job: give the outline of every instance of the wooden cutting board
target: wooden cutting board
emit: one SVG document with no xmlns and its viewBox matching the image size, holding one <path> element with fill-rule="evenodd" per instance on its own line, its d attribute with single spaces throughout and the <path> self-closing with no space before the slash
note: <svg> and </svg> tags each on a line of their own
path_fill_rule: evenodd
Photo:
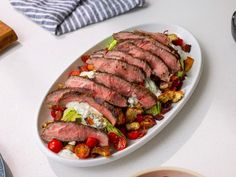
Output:
<svg viewBox="0 0 236 177">
<path fill-rule="evenodd" d="M 7 25 L 1 21 L 0 22 L 0 52 L 1 52 L 6 48 L 8 47 L 16 41 L 17 41 L 18 38 L 16 34 L 12 28 L 11 28 Z"/>
</svg>

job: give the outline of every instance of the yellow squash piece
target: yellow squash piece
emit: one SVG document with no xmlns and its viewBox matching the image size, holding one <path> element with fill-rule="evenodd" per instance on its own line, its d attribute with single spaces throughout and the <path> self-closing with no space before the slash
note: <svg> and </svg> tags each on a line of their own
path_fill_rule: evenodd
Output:
<svg viewBox="0 0 236 177">
<path fill-rule="evenodd" d="M 182 91 L 175 91 L 169 90 L 167 91 L 166 91 L 159 96 L 158 99 L 160 101 L 163 103 L 165 103 L 169 101 L 172 101 L 174 103 L 179 102 L 177 101 L 181 100 L 184 95 L 184 92 Z"/>
</svg>

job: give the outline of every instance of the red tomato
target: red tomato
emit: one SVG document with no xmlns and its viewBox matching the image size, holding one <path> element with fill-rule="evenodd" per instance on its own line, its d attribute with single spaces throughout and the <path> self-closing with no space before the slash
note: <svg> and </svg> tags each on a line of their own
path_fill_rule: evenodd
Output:
<svg viewBox="0 0 236 177">
<path fill-rule="evenodd" d="M 135 131 L 131 131 L 127 133 L 127 137 L 132 140 L 138 139 L 142 137 L 146 134 L 147 130 L 133 130 Z"/>
<path fill-rule="evenodd" d="M 109 132 L 108 135 L 109 141 L 114 144 L 118 142 L 119 138 L 119 136 L 113 132 Z"/>
<path fill-rule="evenodd" d="M 53 152 L 57 153 L 62 150 L 63 146 L 62 142 L 56 139 L 52 139 L 48 144 L 48 149 L 49 149 Z"/>
<path fill-rule="evenodd" d="M 114 144 L 114 148 L 119 151 L 125 149 L 127 146 L 127 141 L 125 137 L 124 136 L 120 136 L 117 143 Z"/>
<path fill-rule="evenodd" d="M 82 54 L 81 59 L 85 64 L 86 62 L 90 57 L 89 55 L 83 55 Z"/>
<path fill-rule="evenodd" d="M 87 66 L 89 65 L 86 64 L 80 67 L 81 72 L 82 71 L 89 71 Z"/>
<path fill-rule="evenodd" d="M 171 42 L 175 45 L 177 45 L 182 46 L 183 44 L 183 40 L 180 38 L 177 39 Z"/>
<path fill-rule="evenodd" d="M 58 105 L 54 105 L 53 107 L 52 105 L 51 115 L 53 118 L 53 119 L 57 121 L 58 120 L 60 120 L 63 114 L 64 108 Z"/>
<path fill-rule="evenodd" d="M 82 143 L 77 145 L 76 146 L 74 150 L 74 151 L 76 155 L 77 156 L 81 159 L 87 159 L 85 158 L 89 157 L 90 151 L 90 149 L 86 144 Z"/>
<path fill-rule="evenodd" d="M 95 69 L 94 66 L 95 65 L 88 64 L 87 67 L 88 70 L 91 71 Z"/>
<path fill-rule="evenodd" d="M 88 137 L 86 141 L 86 145 L 91 148 L 95 147 L 99 142 L 98 139 L 97 139 L 93 137 Z"/>
<path fill-rule="evenodd" d="M 119 136 L 113 132 L 109 132 L 111 133 L 108 133 L 109 140 L 112 144 L 113 143 L 115 149 L 119 151 L 125 148 L 126 148 L 127 144 L 126 138 L 123 136 Z"/>
<path fill-rule="evenodd" d="M 141 122 L 144 120 L 144 116 L 141 114 L 137 114 L 136 119 L 136 121 L 140 123 Z"/>
<path fill-rule="evenodd" d="M 72 70 L 69 74 L 69 76 L 79 76 L 81 72 L 80 70 Z"/>
</svg>

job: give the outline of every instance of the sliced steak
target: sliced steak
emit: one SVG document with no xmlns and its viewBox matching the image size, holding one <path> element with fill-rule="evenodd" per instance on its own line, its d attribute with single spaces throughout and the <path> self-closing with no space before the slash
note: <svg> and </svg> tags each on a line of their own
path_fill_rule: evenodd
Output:
<svg viewBox="0 0 236 177">
<path fill-rule="evenodd" d="M 168 68 L 164 62 L 159 58 L 156 56 L 155 56 L 149 52 L 142 49 L 136 46 L 130 42 L 122 42 L 116 46 L 115 50 L 117 50 L 128 53 L 129 54 L 134 57 L 142 59 L 148 62 L 151 67 L 153 70 L 153 74 L 157 76 L 162 80 L 164 81 L 168 81 L 169 77 L 169 73 Z"/>
<path fill-rule="evenodd" d="M 157 46 L 170 52 L 175 52 L 173 48 L 169 46 L 167 46 L 152 38 L 148 36 L 146 36 L 138 32 L 129 32 L 123 31 L 125 32 L 121 32 L 113 34 L 113 38 L 114 38 L 118 41 L 135 40 L 146 40 L 151 41 L 157 45 Z"/>
<path fill-rule="evenodd" d="M 157 100 L 156 96 L 147 89 L 146 88 L 133 83 L 128 82 L 121 78 L 111 74 L 106 73 L 102 73 L 96 72 L 94 80 L 98 83 L 100 83 L 116 91 L 122 95 L 128 97 L 130 97 L 135 96 L 138 100 L 141 105 L 145 108 L 149 108 L 156 104 Z"/>
<path fill-rule="evenodd" d="M 145 77 L 144 72 L 143 74 L 142 70 L 135 66 L 119 60 L 103 58 L 91 58 L 86 61 L 89 65 L 90 64 L 94 65 L 95 69 L 98 71 L 109 73 L 116 75 L 125 79 L 130 82 L 134 82 L 139 83 L 144 81 Z"/>
<path fill-rule="evenodd" d="M 91 97 L 91 96 L 87 94 L 86 94 L 71 93 L 67 94 L 63 97 L 60 99 L 59 104 L 65 106 L 67 103 L 72 102 L 84 102 L 88 104 L 99 112 L 106 118 L 114 125 L 116 124 L 117 120 L 121 113 L 121 109 L 113 106 L 101 99 Z"/>
<path fill-rule="evenodd" d="M 136 35 L 137 34 L 140 34 L 145 36 L 149 36 L 155 40 L 158 41 L 163 44 L 167 46 L 170 44 L 170 41 L 167 35 L 162 33 L 154 32 L 148 32 L 140 30 L 135 30 Z"/>
<path fill-rule="evenodd" d="M 102 146 L 108 146 L 109 143 L 108 138 L 106 134 L 100 131 L 90 127 L 84 125 L 80 125 L 76 123 L 67 122 L 69 123 L 63 122 L 54 122 L 49 124 L 48 124 L 46 128 L 44 129 L 43 130 L 41 135 L 42 139 L 48 142 L 55 138 L 61 141 L 83 141 L 87 139 L 88 137 L 92 137 L 98 139 L 99 141 L 99 145 Z"/>
<path fill-rule="evenodd" d="M 180 70 L 181 68 L 181 66 L 178 59 L 177 59 L 175 55 L 159 47 L 153 43 L 149 41 L 145 40 L 136 40 L 132 42 L 137 46 L 143 49 L 152 53 L 161 58 L 170 69 L 171 71 L 176 72 Z"/>
<path fill-rule="evenodd" d="M 89 79 L 83 77 L 77 76 L 71 76 L 66 80 L 65 85 L 67 87 L 75 89 L 84 89 L 89 91 L 87 92 L 91 92 L 94 97 L 100 98 L 116 106 L 122 107 L 126 107 L 127 106 L 127 102 L 125 98 L 118 93 L 108 88 Z"/>
<path fill-rule="evenodd" d="M 128 54 L 120 51 L 114 51 L 116 50 L 110 51 L 100 50 L 90 55 L 91 58 L 104 58 L 120 60 L 132 65 L 139 67 L 145 73 L 147 77 L 150 77 L 151 73 L 151 69 L 147 62 L 143 60 L 136 58 L 135 58 Z"/>
</svg>

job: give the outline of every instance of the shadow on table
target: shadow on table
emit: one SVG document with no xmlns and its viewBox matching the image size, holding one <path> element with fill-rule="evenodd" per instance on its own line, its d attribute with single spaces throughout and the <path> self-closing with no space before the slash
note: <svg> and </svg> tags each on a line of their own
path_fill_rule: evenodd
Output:
<svg viewBox="0 0 236 177">
<path fill-rule="evenodd" d="M 13 177 L 13 175 L 7 163 L 3 160 L 5 168 L 6 176 L 7 177 Z"/>
<path fill-rule="evenodd" d="M 92 167 L 80 168 L 76 168 L 65 166 L 49 159 L 49 163 L 52 169 L 58 177 L 62 177 L 69 173 L 69 177 L 78 176 L 78 174 L 83 174 L 83 177 L 88 176 L 93 176 L 98 173 L 101 176 L 108 176 L 112 174 L 112 176 L 122 176 L 122 169 L 128 166 L 125 170 L 126 176 L 128 175 L 146 168 L 150 168 L 159 166 L 170 159 L 174 155 L 192 136 L 203 120 L 209 109 L 212 101 L 214 97 L 211 90 L 206 90 L 206 85 L 210 84 L 210 66 L 208 58 L 204 50 L 202 51 L 203 57 L 203 70 L 201 78 L 199 83 L 196 89 L 191 97 L 188 102 L 173 120 L 173 121 L 156 136 L 142 147 L 129 155 L 113 162 L 103 165 Z M 155 163 L 147 160 L 147 159 L 155 158 Z M 160 154 L 157 156 L 153 157 L 153 154 Z M 141 167 L 140 164 L 144 164 Z M 191 112 L 191 117 L 189 116 Z M 204 46 L 201 47 L 204 49 Z"/>
</svg>

